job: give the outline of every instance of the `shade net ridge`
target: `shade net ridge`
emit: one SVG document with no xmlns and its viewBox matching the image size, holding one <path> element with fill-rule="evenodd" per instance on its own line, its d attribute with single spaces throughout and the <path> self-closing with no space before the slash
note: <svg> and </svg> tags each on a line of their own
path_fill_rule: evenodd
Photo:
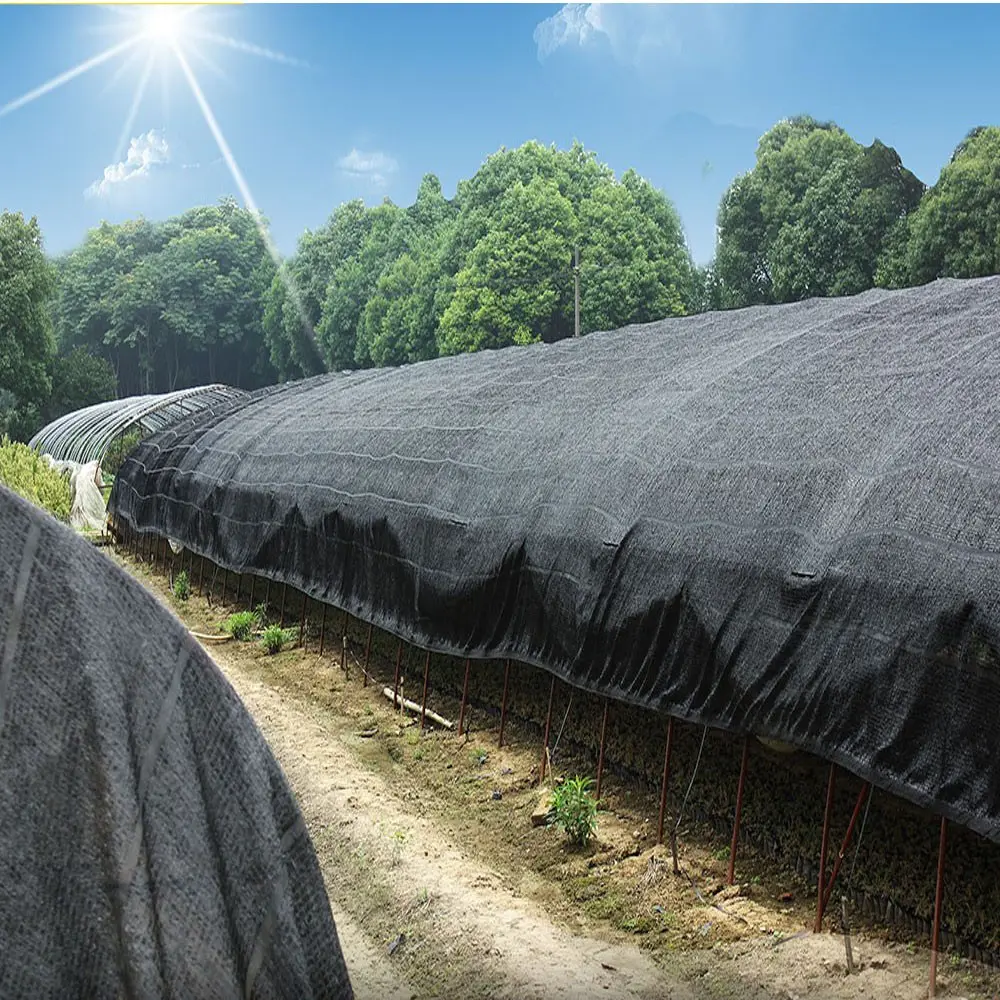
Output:
<svg viewBox="0 0 1000 1000">
<path fill-rule="evenodd" d="M 226 414 L 192 418 L 146 440 L 123 466 L 109 504 L 114 515 L 136 529 L 174 537 L 221 566 L 285 582 L 421 646 L 458 656 L 509 657 L 545 668 L 580 688 L 712 726 L 783 740 L 827 758 L 882 787 L 1000 841 L 1000 765 L 994 721 L 1000 716 L 1000 393 L 1000 279 L 991 278 L 674 319 L 568 341 L 441 359 L 404 368 L 322 376 L 235 404 Z"/>
<path fill-rule="evenodd" d="M 337 1000 L 353 995 L 319 867 L 293 794 L 258 729 L 221 673 L 175 617 L 98 550 L 53 519 L 0 486 L 0 996 L 13 1000 L 186 997 L 243 1000 Z"/>
</svg>

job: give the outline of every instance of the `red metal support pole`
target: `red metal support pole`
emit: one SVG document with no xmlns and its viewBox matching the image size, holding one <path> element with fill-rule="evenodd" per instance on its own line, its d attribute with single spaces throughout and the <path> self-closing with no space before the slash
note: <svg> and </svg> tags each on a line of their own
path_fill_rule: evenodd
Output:
<svg viewBox="0 0 1000 1000">
<path fill-rule="evenodd" d="M 394 708 L 398 708 L 398 695 L 400 679 L 400 673 L 403 651 L 403 642 L 400 638 L 398 646 L 394 678 L 394 683 L 393 704 Z"/>
<path fill-rule="evenodd" d="M 285 624 L 285 612 L 287 588 L 287 582 L 283 582 L 282 588 L 279 615 L 279 626 L 283 628 Z"/>
<path fill-rule="evenodd" d="M 255 611 L 254 605 L 254 601 L 256 582 L 256 574 L 251 574 L 251 583 L 249 601 L 250 609 Z"/>
<path fill-rule="evenodd" d="M 242 572 L 237 575 L 238 582 L 236 596 L 236 605 L 239 605 L 242 592 L 243 576 Z"/>
<path fill-rule="evenodd" d="M 369 668 L 371 647 L 372 641 L 373 625 L 369 623 L 366 640 L 366 645 L 363 672 L 363 686 L 367 686 L 369 678 Z"/>
<path fill-rule="evenodd" d="M 670 769 L 674 731 L 674 719 L 671 715 L 668 720 L 663 772 L 660 799 L 658 822 L 657 843 L 662 844 Z"/>
<path fill-rule="evenodd" d="M 600 734 L 599 753 L 595 794 L 595 800 L 600 800 L 604 764 L 605 750 L 605 741 L 606 729 L 609 707 L 609 702 L 605 698 Z"/>
<path fill-rule="evenodd" d="M 748 766 L 749 735 L 744 740 L 738 785 L 736 805 L 727 876 L 727 885 L 734 885 L 735 864 L 745 783 Z"/>
<path fill-rule="evenodd" d="M 300 621 L 299 640 L 299 644 L 302 649 L 305 650 L 305 627 L 307 614 L 308 596 L 303 594 L 302 608 Z"/>
<path fill-rule="evenodd" d="M 853 835 L 854 828 L 859 817 L 861 809 L 870 790 L 870 785 L 865 781 L 860 791 L 844 839 L 833 868 L 830 878 L 826 883 L 822 904 L 820 919 L 825 911 L 832 893 L 832 889 Z"/>
<path fill-rule="evenodd" d="M 228 586 L 228 578 L 229 572 L 227 568 L 224 572 L 224 578 L 222 594 L 222 599 L 221 603 L 225 605 Z"/>
<path fill-rule="evenodd" d="M 942 816 L 940 826 L 940 835 L 933 923 L 929 991 L 929 996 L 933 998 L 936 994 L 936 977 L 940 936 L 940 929 L 943 894 L 943 886 L 947 831 L 947 820 Z"/>
<path fill-rule="evenodd" d="M 555 683 L 555 676 L 553 675 L 551 679 L 550 690 L 543 741 L 543 745 L 539 776 L 539 786 L 543 783 L 546 771 L 548 752 L 548 746 L 551 727 L 551 720 L 553 707 Z"/>
<path fill-rule="evenodd" d="M 463 736 L 463 725 L 467 700 L 468 687 L 471 659 L 467 658 L 465 664 L 465 671 L 458 727 L 458 736 Z"/>
<path fill-rule="evenodd" d="M 319 653 L 320 657 L 323 655 L 325 640 L 325 629 L 327 613 L 327 606 L 325 602 L 322 605 L 320 638 Z"/>
<path fill-rule="evenodd" d="M 342 627 L 342 638 L 341 645 L 342 649 L 341 662 L 341 668 L 345 674 L 346 679 L 348 676 L 347 650 L 348 628 L 348 613 L 345 608 L 344 613 Z"/>
<path fill-rule="evenodd" d="M 819 933 L 822 928 L 822 922 L 824 887 L 830 824 L 832 812 L 835 785 L 836 769 L 835 764 L 830 763 L 828 785 L 825 806 L 821 842 L 821 848 L 818 881 L 817 910 L 814 926 L 814 933 Z"/>
<path fill-rule="evenodd" d="M 506 716 L 508 689 L 509 685 L 510 661 L 508 658 L 505 662 L 504 682 L 502 700 L 500 726 L 498 743 L 498 747 L 502 747 L 504 734 Z"/>
<path fill-rule="evenodd" d="M 204 567 L 205 561 L 204 557 L 200 557 L 199 576 L 199 597 L 201 597 L 203 592 L 204 572 Z"/>
<path fill-rule="evenodd" d="M 421 708 L 421 734 L 424 730 L 425 726 L 426 709 L 429 677 L 429 668 L 431 655 L 430 650 L 426 650 L 425 665 L 423 685 L 422 703 Z"/>
</svg>

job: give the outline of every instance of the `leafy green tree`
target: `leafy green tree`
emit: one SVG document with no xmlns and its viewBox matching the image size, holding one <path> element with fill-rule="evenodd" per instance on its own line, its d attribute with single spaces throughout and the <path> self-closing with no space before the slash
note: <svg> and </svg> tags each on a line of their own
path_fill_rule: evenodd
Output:
<svg viewBox="0 0 1000 1000">
<path fill-rule="evenodd" d="M 330 279 L 320 321 L 316 327 L 317 340 L 328 367 L 333 370 L 351 368 L 371 362 L 365 355 L 363 339 L 359 349 L 359 335 L 365 308 L 374 292 L 380 277 L 395 260 L 411 248 L 416 226 L 405 210 L 386 199 L 382 204 L 368 211 L 365 218 L 367 229 L 356 253 L 350 256 L 336 267 Z"/>
<path fill-rule="evenodd" d="M 685 243 L 679 217 L 665 197 L 632 171 L 627 172 L 620 184 L 605 182 L 580 204 L 578 225 L 581 245 L 581 332 L 615 329 L 627 324 L 646 322 L 691 311 L 697 300 L 695 273 Z"/>
<path fill-rule="evenodd" d="M 321 320 L 330 280 L 338 266 L 358 253 L 370 226 L 363 201 L 354 200 L 340 206 L 324 226 L 314 232 L 307 231 L 300 239 L 296 253 L 286 265 L 285 273 L 276 275 L 264 297 L 264 335 L 272 364 L 282 380 L 316 374 L 326 369 L 315 331 Z M 300 313 L 288 291 L 289 281 L 297 288 L 304 315 Z"/>
<path fill-rule="evenodd" d="M 425 360 L 437 356 L 436 330 L 454 285 L 443 267 L 444 249 L 453 230 L 456 214 L 456 207 L 444 198 L 438 178 L 430 173 L 422 179 L 415 204 L 406 210 L 413 226 L 408 249 L 384 270 L 366 304 L 359 329 L 354 359 L 359 363 L 381 366 Z"/>
<path fill-rule="evenodd" d="M 274 379 L 265 343 L 263 299 L 276 271 L 259 231 L 259 220 L 228 198 L 216 205 L 196 208 L 179 217 L 155 225 L 141 219 L 114 226 L 105 224 L 90 232 L 82 245 L 59 262 L 59 298 L 55 310 L 60 347 L 65 353 L 79 346 L 110 361 L 117 375 L 119 395 L 164 391 L 218 380 L 251 389 Z"/>
<path fill-rule="evenodd" d="M 429 255 L 419 259 L 405 252 L 379 278 L 373 295 L 366 305 L 359 334 L 358 353 L 376 366 L 395 365 L 430 359 L 437 356 L 435 333 L 440 317 L 435 307 L 438 276 L 433 266 L 434 258 Z"/>
<path fill-rule="evenodd" d="M 571 261 L 577 226 L 572 204 L 560 191 L 556 182 L 537 176 L 525 185 L 519 180 L 502 196 L 495 226 L 475 245 L 464 268 L 457 275 L 455 292 L 442 317 L 438 333 L 438 344 L 441 355 L 544 341 L 554 341 L 572 334 L 573 291 Z"/>
<path fill-rule="evenodd" d="M 718 218 L 719 239 L 713 271 L 717 304 L 724 307 L 797 300 L 811 296 L 851 294 L 873 286 L 881 257 L 897 232 L 900 221 L 918 206 L 924 186 L 903 167 L 897 152 L 877 141 L 864 148 L 836 125 L 801 117 L 777 123 L 759 142 L 755 169 L 735 180 L 723 197 Z"/>
<path fill-rule="evenodd" d="M 37 423 L 39 404 L 49 396 L 51 389 L 49 365 L 55 349 L 48 303 L 55 289 L 55 274 L 43 251 L 41 233 L 36 218 L 26 220 L 21 213 L 2 212 L 0 216 L 0 398 L 0 421 L 14 434 L 24 436 L 32 424 Z"/>
<path fill-rule="evenodd" d="M 927 191 L 919 207 L 894 232 L 880 264 L 879 283 L 891 287 L 925 283 L 939 277 L 970 278 L 1000 273 L 1000 127 L 981 127 L 972 130 L 958 146 L 933 187 Z"/>
<path fill-rule="evenodd" d="M 51 394 L 42 415 L 43 421 L 47 423 L 67 413 L 116 398 L 117 381 L 114 370 L 107 360 L 93 355 L 83 348 L 77 348 L 67 355 L 57 355 L 51 361 Z"/>
</svg>

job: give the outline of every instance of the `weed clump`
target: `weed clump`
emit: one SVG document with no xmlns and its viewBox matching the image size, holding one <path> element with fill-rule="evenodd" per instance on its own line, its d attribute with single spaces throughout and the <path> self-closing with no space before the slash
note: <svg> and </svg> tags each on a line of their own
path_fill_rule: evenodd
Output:
<svg viewBox="0 0 1000 1000">
<path fill-rule="evenodd" d="M 280 652 L 284 646 L 292 641 L 293 637 L 292 631 L 281 628 L 280 625 L 272 624 L 264 628 L 261 638 L 261 643 L 265 651 L 269 655 L 274 655 Z"/>
<path fill-rule="evenodd" d="M 178 600 L 187 601 L 190 596 L 191 592 L 189 576 L 187 570 L 183 570 L 174 578 L 173 589 L 173 594 Z"/>
<path fill-rule="evenodd" d="M 586 847 L 596 831 L 597 821 L 597 803 L 590 790 L 594 780 L 585 777 L 576 776 L 567 779 L 555 789 L 552 797 L 550 811 L 550 822 L 564 831 L 572 843 Z"/>
<path fill-rule="evenodd" d="M 261 623 L 256 612 L 247 610 L 234 613 L 227 618 L 222 627 L 223 631 L 240 641 L 249 640 Z"/>
</svg>

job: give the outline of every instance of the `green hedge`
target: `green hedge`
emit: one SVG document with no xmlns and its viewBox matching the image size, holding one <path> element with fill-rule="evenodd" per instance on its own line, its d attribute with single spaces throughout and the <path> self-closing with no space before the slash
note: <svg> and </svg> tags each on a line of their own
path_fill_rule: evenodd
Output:
<svg viewBox="0 0 1000 1000">
<path fill-rule="evenodd" d="M 68 522 L 72 504 L 72 495 L 69 483 L 62 475 L 49 467 L 35 451 L 24 444 L 12 442 L 5 436 L 0 439 L 0 483 L 31 502 L 47 510 L 61 521 Z"/>
</svg>

